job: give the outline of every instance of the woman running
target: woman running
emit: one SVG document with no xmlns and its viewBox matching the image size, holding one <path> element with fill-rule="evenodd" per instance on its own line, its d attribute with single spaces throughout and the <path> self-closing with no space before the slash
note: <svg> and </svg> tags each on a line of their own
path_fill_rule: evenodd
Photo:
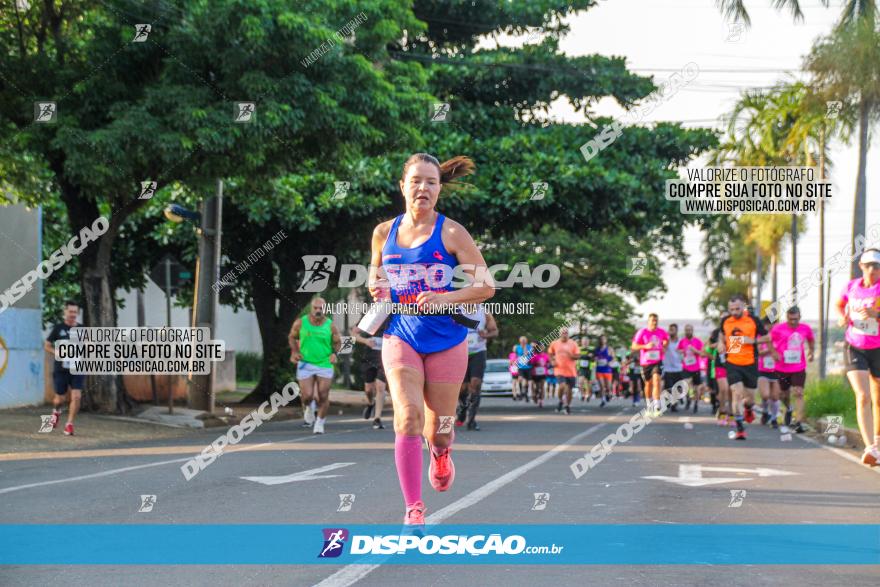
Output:
<svg viewBox="0 0 880 587">
<path fill-rule="evenodd" d="M 840 317 L 839 325 L 846 327 L 845 339 L 846 343 L 845 352 L 847 376 L 856 397 L 857 418 L 861 435 L 866 448 L 862 456 L 862 463 L 871 466 L 880 466 L 880 328 L 880 249 L 867 249 L 860 258 L 859 266 L 862 272 L 862 277 L 851 281 L 846 285 L 836 305 Z"/>
<path fill-rule="evenodd" d="M 429 154 L 416 153 L 405 162 L 399 184 L 405 203 L 404 214 L 378 225 L 373 231 L 370 292 L 374 299 L 416 306 L 421 313 L 416 315 L 392 313 L 384 338 L 382 359 L 394 405 L 395 461 L 406 510 L 404 525 L 423 525 L 425 508 L 421 491 L 423 459 L 421 443 L 424 436 L 429 450 L 429 481 L 436 491 L 447 491 L 453 483 L 455 472 L 451 456 L 454 428 L 453 424 L 460 385 L 467 367 L 467 328 L 451 315 L 423 315 L 446 304 L 475 304 L 493 297 L 494 286 L 481 253 L 467 230 L 435 210 L 441 190 L 455 188 L 454 179 L 473 173 L 475 166 L 469 158 L 460 156 L 442 163 Z M 462 288 L 452 289 L 453 268 L 462 266 L 475 281 Z M 377 280 L 380 265 L 387 280 Z"/>
<path fill-rule="evenodd" d="M 601 402 L 600 407 L 603 407 L 610 398 L 612 390 L 613 378 L 613 369 L 611 364 L 615 357 L 614 352 L 608 345 L 606 335 L 601 335 L 599 345 L 594 349 L 593 353 L 596 358 L 596 377 L 600 385 L 600 394 Z"/>
<path fill-rule="evenodd" d="M 710 378 L 715 381 L 716 401 L 718 408 L 716 415 L 718 421 L 718 425 L 723 426 L 736 425 L 732 413 L 730 391 L 727 377 L 725 353 L 719 353 L 721 331 L 720 327 L 713 330 L 705 347 L 708 350 L 703 352 L 710 360 Z M 721 316 L 721 322 L 729 315 L 725 312 Z"/>
<path fill-rule="evenodd" d="M 550 360 L 550 356 L 547 354 L 543 344 L 537 343 L 535 348 L 536 352 L 530 362 L 532 366 L 532 375 L 534 384 L 533 391 L 533 400 L 539 408 L 543 408 L 544 391 L 545 381 L 547 377 Z"/>
<path fill-rule="evenodd" d="M 512 399 L 517 400 L 519 391 L 518 390 L 518 379 L 519 375 L 518 358 L 516 351 L 516 344 L 512 348 L 511 352 L 508 356 L 509 364 L 508 370 L 511 376 L 512 388 Z"/>
<path fill-rule="evenodd" d="M 769 422 L 773 429 L 778 429 L 778 415 L 779 409 L 780 387 L 776 369 L 776 358 L 772 343 L 761 343 L 758 347 L 759 356 L 758 369 L 758 382 L 759 390 L 762 400 L 762 414 L 761 422 L 764 426 Z M 763 318 L 765 328 L 768 332 L 772 329 L 773 325 L 769 318 Z"/>
</svg>

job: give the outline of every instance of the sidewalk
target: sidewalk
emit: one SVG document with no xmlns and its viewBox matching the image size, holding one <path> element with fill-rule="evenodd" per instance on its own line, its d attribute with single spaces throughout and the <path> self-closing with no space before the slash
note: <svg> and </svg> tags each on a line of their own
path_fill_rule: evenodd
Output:
<svg viewBox="0 0 880 587">
<path fill-rule="evenodd" d="M 217 402 L 213 417 L 204 418 L 204 428 L 195 428 L 187 426 L 171 426 L 154 422 L 131 415 L 123 417 L 106 414 L 81 413 L 76 416 L 74 436 L 66 436 L 62 433 L 67 414 L 66 407 L 57 428 L 50 433 L 40 433 L 41 416 L 52 414 L 52 405 L 36 406 L 0 410 L 0 419 L 4 423 L 0 430 L 0 453 L 82 449 L 116 445 L 123 443 L 196 437 L 233 426 L 254 409 L 258 404 L 244 406 L 234 402 Z M 363 391 L 332 389 L 330 395 L 332 415 L 358 412 L 365 404 Z M 298 399 L 288 407 L 280 408 L 271 422 L 299 419 L 303 416 Z M 145 403 L 138 406 L 137 411 L 167 413 L 167 407 Z M 179 416 L 187 412 L 185 406 L 174 406 L 174 413 Z M 225 413 L 225 407 L 233 408 L 233 416 Z M 390 401 L 386 400 L 386 406 L 390 406 Z"/>
</svg>

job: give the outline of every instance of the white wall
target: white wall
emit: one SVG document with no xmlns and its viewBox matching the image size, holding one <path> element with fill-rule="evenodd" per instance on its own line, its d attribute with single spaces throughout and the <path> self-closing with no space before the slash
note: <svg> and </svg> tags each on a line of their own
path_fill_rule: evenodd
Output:
<svg viewBox="0 0 880 587">
<path fill-rule="evenodd" d="M 220 305 L 218 313 L 217 332 L 215 338 L 226 341 L 226 349 L 240 352 L 244 351 L 262 353 L 262 348 L 257 321 L 254 312 L 242 310 L 236 313 L 230 307 Z M 166 326 L 166 305 L 164 292 L 149 279 L 144 294 L 145 316 L 145 326 Z M 126 292 L 120 289 L 116 295 L 125 299 L 125 308 L 118 310 L 118 326 L 137 326 L 137 291 Z M 175 307 L 172 299 L 172 312 L 171 327 L 190 327 L 190 308 Z"/>
</svg>

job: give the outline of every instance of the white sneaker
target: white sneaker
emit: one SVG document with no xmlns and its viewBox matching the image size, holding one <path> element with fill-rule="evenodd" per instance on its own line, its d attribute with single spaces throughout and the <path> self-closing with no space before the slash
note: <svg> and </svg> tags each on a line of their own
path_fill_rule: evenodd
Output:
<svg viewBox="0 0 880 587">
<path fill-rule="evenodd" d="M 313 434 L 324 434 L 324 420 L 319 418 L 315 420 L 313 431 Z"/>
<path fill-rule="evenodd" d="M 304 416 L 304 420 L 307 425 L 312 425 L 315 421 L 315 412 L 313 407 L 310 405 L 305 408 L 303 416 Z"/>
<path fill-rule="evenodd" d="M 780 425 L 779 432 L 782 434 L 786 434 L 790 433 L 790 430 L 788 426 L 782 425 L 781 427 Z"/>
</svg>

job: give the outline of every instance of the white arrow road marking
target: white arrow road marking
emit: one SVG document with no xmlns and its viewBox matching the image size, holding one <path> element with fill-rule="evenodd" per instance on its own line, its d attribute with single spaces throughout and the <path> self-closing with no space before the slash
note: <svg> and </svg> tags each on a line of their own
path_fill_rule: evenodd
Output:
<svg viewBox="0 0 880 587">
<path fill-rule="evenodd" d="M 300 481 L 305 481 L 338 477 L 342 475 L 317 475 L 321 473 L 353 465 L 356 463 L 333 463 L 333 464 L 285 476 L 270 476 L 240 477 L 243 479 L 252 481 L 266 485 L 275 485 Z"/>
<path fill-rule="evenodd" d="M 704 466 L 701 467 L 702 471 L 727 472 L 737 472 L 749 474 L 756 474 L 760 477 L 781 476 L 799 475 L 800 473 L 786 471 L 774 469 L 766 468 L 747 469 L 743 468 L 719 467 L 708 467 Z"/>
<path fill-rule="evenodd" d="M 760 477 L 781 476 L 798 475 L 799 473 L 766 468 L 749 469 L 745 468 L 721 467 L 711 467 L 699 465 L 679 464 L 679 477 L 661 476 L 646 476 L 641 478 L 665 481 L 689 487 L 694 487 L 733 482 L 752 480 L 752 477 L 725 478 L 721 477 L 711 478 L 703 478 L 702 471 L 754 474 Z"/>
</svg>

